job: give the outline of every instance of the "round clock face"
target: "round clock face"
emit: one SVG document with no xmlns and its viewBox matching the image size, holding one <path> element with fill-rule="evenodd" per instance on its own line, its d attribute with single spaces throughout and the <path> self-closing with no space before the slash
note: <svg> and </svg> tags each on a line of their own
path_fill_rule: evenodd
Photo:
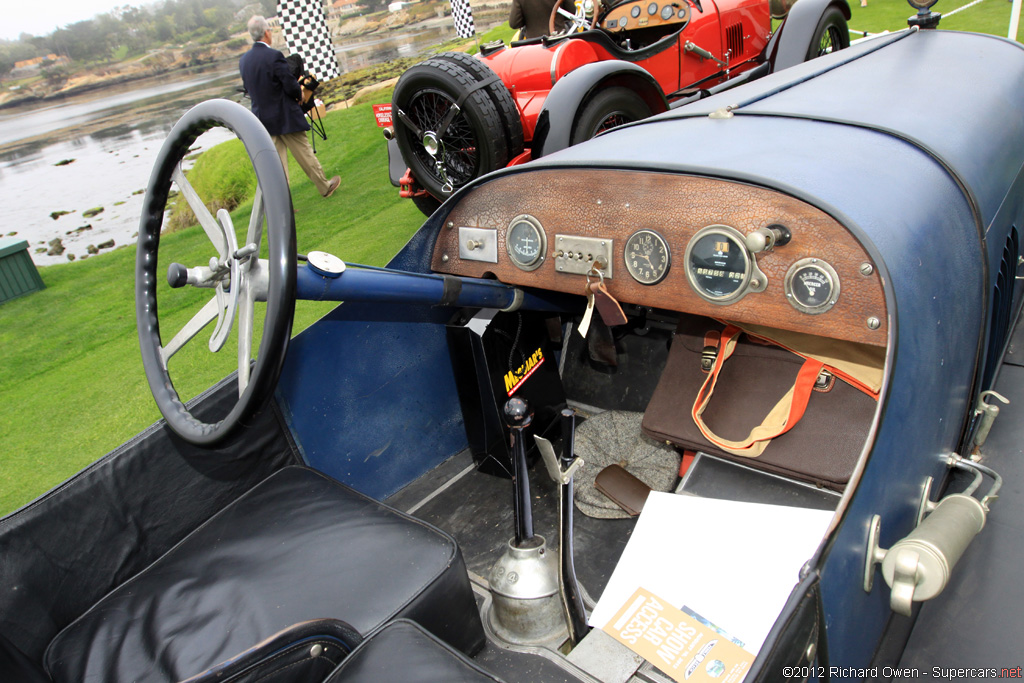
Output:
<svg viewBox="0 0 1024 683">
<path fill-rule="evenodd" d="M 652 16 L 658 13 L 658 4 L 655 2 L 653 2 L 648 5 L 648 14 Z"/>
<path fill-rule="evenodd" d="M 838 300 L 840 289 L 840 283 L 838 275 L 832 266 L 823 260 L 812 258 L 805 258 L 794 263 L 789 269 L 785 277 L 784 286 L 787 299 L 794 308 L 806 314 L 819 314 L 830 310 Z"/>
<path fill-rule="evenodd" d="M 506 244 L 507 252 L 514 265 L 523 270 L 529 271 L 534 270 L 541 265 L 546 251 L 546 236 L 540 222 L 534 217 L 527 215 L 521 215 L 513 219 L 509 225 L 506 235 Z"/>
<path fill-rule="evenodd" d="M 630 13 L 633 18 L 638 18 L 641 12 L 641 9 L 639 5 L 638 5 L 631 8 Z"/>
<path fill-rule="evenodd" d="M 674 14 L 674 8 L 670 5 L 666 5 L 662 8 L 660 16 L 662 20 L 667 21 L 671 19 Z"/>
<path fill-rule="evenodd" d="M 714 303 L 730 303 L 743 295 L 750 280 L 753 268 L 742 234 L 731 227 L 716 225 L 703 228 L 694 235 L 687 248 L 685 265 L 688 278 L 693 289 L 703 298 Z"/>
<path fill-rule="evenodd" d="M 628 271 L 633 278 L 642 284 L 649 285 L 656 284 L 664 279 L 668 273 L 671 265 L 671 255 L 668 245 L 662 236 L 655 231 L 644 229 L 636 232 L 627 239 L 624 250 L 624 260 Z"/>
</svg>

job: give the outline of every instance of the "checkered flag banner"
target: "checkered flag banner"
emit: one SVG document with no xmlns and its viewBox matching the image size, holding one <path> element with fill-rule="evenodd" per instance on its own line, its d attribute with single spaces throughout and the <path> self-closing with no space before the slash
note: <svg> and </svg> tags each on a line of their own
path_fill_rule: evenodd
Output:
<svg viewBox="0 0 1024 683">
<path fill-rule="evenodd" d="M 338 61 L 327 24 L 322 0 L 279 0 L 278 11 L 284 37 L 290 51 L 298 54 L 302 57 L 306 71 L 323 83 L 339 76 Z"/>
<path fill-rule="evenodd" d="M 468 0 L 450 0 L 452 15 L 457 35 L 461 38 L 471 38 L 475 36 L 475 26 L 471 7 Z"/>
</svg>

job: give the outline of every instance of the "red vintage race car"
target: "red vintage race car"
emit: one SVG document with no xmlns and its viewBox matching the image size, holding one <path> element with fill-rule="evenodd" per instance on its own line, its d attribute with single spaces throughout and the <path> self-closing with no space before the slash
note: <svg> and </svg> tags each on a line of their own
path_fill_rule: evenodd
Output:
<svg viewBox="0 0 1024 683">
<path fill-rule="evenodd" d="M 460 53 L 442 53 L 410 68 L 398 81 L 392 103 L 394 125 L 384 130 L 389 142 L 391 180 L 404 197 L 411 197 L 428 215 L 453 192 L 475 178 L 499 168 L 529 161 L 592 137 L 609 128 L 639 120 L 849 45 L 847 21 L 851 14 L 846 0 L 708 0 L 633 0 L 594 7 L 592 0 L 579 0 L 575 17 L 555 5 L 550 22 L 551 35 L 506 45 L 500 41 L 482 46 L 479 58 Z M 570 22 L 558 32 L 558 12 L 565 13 Z M 771 30 L 772 18 L 783 20 L 775 32 Z"/>
</svg>

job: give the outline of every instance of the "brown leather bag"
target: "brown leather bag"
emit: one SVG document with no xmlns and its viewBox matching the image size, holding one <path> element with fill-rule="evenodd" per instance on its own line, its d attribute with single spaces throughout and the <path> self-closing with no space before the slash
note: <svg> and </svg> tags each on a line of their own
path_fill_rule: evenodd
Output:
<svg viewBox="0 0 1024 683">
<path fill-rule="evenodd" d="M 642 426 L 647 435 L 684 448 L 706 452 L 760 469 L 840 491 L 848 481 L 863 448 L 876 407 L 884 350 L 859 347 L 853 350 L 857 361 L 852 365 L 838 361 L 826 362 L 817 357 L 809 359 L 761 338 L 706 318 L 687 317 L 680 321 L 664 371 L 645 413 Z M 797 346 L 799 340 L 791 336 L 785 340 Z M 840 344 L 824 344 L 830 350 Z"/>
</svg>

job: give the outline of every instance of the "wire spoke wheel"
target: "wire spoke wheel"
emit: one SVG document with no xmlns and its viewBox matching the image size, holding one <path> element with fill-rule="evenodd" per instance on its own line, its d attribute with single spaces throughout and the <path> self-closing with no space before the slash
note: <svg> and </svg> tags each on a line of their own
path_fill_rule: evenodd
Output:
<svg viewBox="0 0 1024 683">
<path fill-rule="evenodd" d="M 502 126 L 502 119 L 488 90 L 474 87 L 478 83 L 477 76 L 452 59 L 434 58 L 418 64 L 405 72 L 396 86 L 393 98 L 393 109 L 396 113 L 395 134 L 401 153 L 417 182 L 433 196 L 443 201 L 456 190 L 478 177 L 508 164 L 508 136 Z"/>
<path fill-rule="evenodd" d="M 807 61 L 849 47 L 850 43 L 848 25 L 842 12 L 837 7 L 830 7 L 821 17 L 814 33 L 806 55 Z"/>
</svg>

